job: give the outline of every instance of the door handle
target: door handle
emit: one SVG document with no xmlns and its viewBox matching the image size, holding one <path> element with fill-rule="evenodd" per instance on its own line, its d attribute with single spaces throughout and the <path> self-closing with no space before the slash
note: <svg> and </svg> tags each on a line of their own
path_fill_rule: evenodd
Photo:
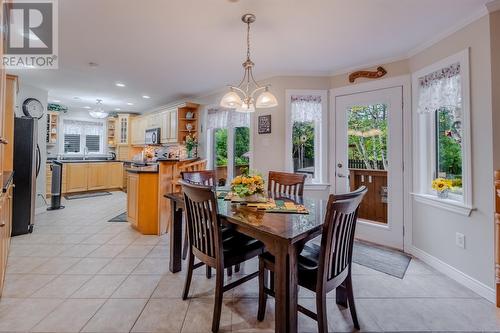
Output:
<svg viewBox="0 0 500 333">
<path fill-rule="evenodd" d="M 337 176 L 340 178 L 347 178 L 347 176 L 343 174 L 338 173 Z"/>
</svg>

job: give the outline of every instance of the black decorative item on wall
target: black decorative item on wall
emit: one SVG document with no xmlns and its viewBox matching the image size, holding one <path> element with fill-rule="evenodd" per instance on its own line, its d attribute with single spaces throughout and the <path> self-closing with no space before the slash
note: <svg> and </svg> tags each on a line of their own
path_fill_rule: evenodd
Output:
<svg viewBox="0 0 500 333">
<path fill-rule="evenodd" d="M 23 102 L 22 106 L 22 110 L 25 116 L 32 118 L 38 119 L 42 118 L 45 112 L 43 105 L 40 101 L 34 98 L 28 98 Z"/>
<path fill-rule="evenodd" d="M 271 115 L 264 115 L 258 117 L 258 133 L 261 134 L 267 134 L 271 133 Z"/>
</svg>

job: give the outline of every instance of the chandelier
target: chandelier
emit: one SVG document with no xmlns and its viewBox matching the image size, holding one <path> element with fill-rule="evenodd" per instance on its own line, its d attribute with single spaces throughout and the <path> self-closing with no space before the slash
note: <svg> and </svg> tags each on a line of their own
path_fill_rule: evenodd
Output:
<svg viewBox="0 0 500 333">
<path fill-rule="evenodd" d="M 102 101 L 101 99 L 97 99 L 96 102 L 96 108 L 93 110 L 89 111 L 89 115 L 93 118 L 102 119 L 108 117 L 108 113 L 103 110 L 102 105 Z"/>
<path fill-rule="evenodd" d="M 260 86 L 255 80 L 253 76 L 253 68 L 255 64 L 250 60 L 250 24 L 256 21 L 256 17 L 252 14 L 246 14 L 242 16 L 242 20 L 247 26 L 247 60 L 243 63 L 244 73 L 243 78 L 238 86 L 229 86 L 230 91 L 223 96 L 220 103 L 222 107 L 235 109 L 239 112 L 254 112 L 256 108 L 270 108 L 278 105 L 277 99 L 269 90 L 270 85 Z"/>
</svg>

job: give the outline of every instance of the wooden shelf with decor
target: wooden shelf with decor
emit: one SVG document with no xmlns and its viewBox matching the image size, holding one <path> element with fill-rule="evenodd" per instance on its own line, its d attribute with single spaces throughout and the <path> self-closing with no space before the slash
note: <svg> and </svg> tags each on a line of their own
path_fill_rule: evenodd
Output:
<svg viewBox="0 0 500 333">
<path fill-rule="evenodd" d="M 117 118 L 111 117 L 107 119 L 107 139 L 108 147 L 113 148 L 115 148 L 117 144 L 116 139 L 116 122 Z"/>
<path fill-rule="evenodd" d="M 46 141 L 47 145 L 53 145 L 57 144 L 58 134 L 58 124 L 59 114 L 56 112 L 47 112 L 47 130 Z"/>
<path fill-rule="evenodd" d="M 198 123 L 199 115 L 198 111 L 199 105 L 194 103 L 184 103 L 178 107 L 177 111 L 178 129 L 178 142 L 181 143 L 185 142 L 186 136 L 191 135 L 198 139 L 198 131 L 199 125 Z"/>
</svg>

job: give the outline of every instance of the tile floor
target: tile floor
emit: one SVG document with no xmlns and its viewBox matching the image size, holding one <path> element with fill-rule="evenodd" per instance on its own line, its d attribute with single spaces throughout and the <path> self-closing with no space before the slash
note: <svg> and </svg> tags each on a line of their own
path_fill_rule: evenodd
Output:
<svg viewBox="0 0 500 333">
<path fill-rule="evenodd" d="M 191 298 L 183 302 L 180 297 L 184 280 L 184 273 L 172 274 L 168 271 L 168 237 L 143 236 L 132 230 L 127 223 L 108 223 L 107 220 L 123 212 L 125 208 L 125 194 L 116 191 L 112 196 L 66 201 L 64 210 L 44 213 L 37 216 L 34 233 L 13 238 L 4 293 L 0 303 L 0 332 L 210 332 L 214 278 L 208 281 L 204 276 L 204 269 L 199 269 L 192 284 Z M 417 260 L 412 260 L 405 278 L 401 280 L 358 265 L 353 267 L 356 302 L 362 331 L 380 332 L 387 331 L 500 331 L 500 313 L 492 304 Z M 273 300 L 268 301 L 266 319 L 263 323 L 256 322 L 257 302 L 257 281 L 253 280 L 226 294 L 221 321 L 221 331 L 254 332 L 273 332 Z M 332 332 L 350 332 L 352 327 L 349 311 L 340 309 L 335 305 L 333 292 L 329 304 L 329 327 Z M 315 322 L 299 314 L 300 332 L 316 332 Z M 300 303 L 314 309 L 313 294 L 300 290 Z M 241 275 L 256 269 L 256 261 L 244 264 Z"/>
</svg>

